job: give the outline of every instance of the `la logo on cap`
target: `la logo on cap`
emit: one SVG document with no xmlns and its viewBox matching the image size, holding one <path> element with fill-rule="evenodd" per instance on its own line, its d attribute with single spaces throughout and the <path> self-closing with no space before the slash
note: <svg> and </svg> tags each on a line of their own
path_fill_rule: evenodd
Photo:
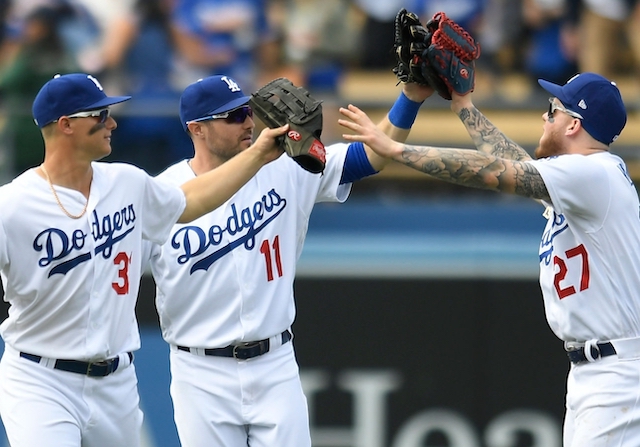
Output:
<svg viewBox="0 0 640 447">
<path fill-rule="evenodd" d="M 221 77 L 222 82 L 223 81 L 228 85 L 229 89 L 233 92 L 240 92 L 241 90 L 240 86 L 232 79 L 226 76 Z"/>
<path fill-rule="evenodd" d="M 87 75 L 87 78 L 91 80 L 97 87 L 100 91 L 102 91 L 104 90 L 102 86 L 98 80 L 94 77 L 91 75 Z"/>
</svg>

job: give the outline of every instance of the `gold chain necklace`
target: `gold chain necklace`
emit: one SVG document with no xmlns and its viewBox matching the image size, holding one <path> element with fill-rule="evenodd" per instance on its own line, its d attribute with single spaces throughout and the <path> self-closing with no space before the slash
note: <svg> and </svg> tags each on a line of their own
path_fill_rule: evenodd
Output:
<svg viewBox="0 0 640 447">
<path fill-rule="evenodd" d="M 64 213 L 69 217 L 73 219 L 78 219 L 82 217 L 86 213 L 88 206 L 89 199 L 87 198 L 83 211 L 78 215 L 74 215 L 70 213 L 65 209 L 60 200 L 56 192 L 48 174 L 43 165 L 39 166 L 43 172 L 52 192 L 57 203 Z"/>
</svg>

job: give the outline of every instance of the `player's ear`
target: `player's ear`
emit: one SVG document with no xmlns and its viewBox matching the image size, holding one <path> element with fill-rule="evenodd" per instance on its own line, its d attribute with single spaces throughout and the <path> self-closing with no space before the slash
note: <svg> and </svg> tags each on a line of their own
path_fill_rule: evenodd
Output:
<svg viewBox="0 0 640 447">
<path fill-rule="evenodd" d="M 581 119 L 573 118 L 567 127 L 566 134 L 569 135 L 575 135 L 579 130 L 583 128 Z"/>
<path fill-rule="evenodd" d="M 53 123 L 56 128 L 61 132 L 67 134 L 69 134 L 73 132 L 71 124 L 71 119 L 65 116 L 61 116 L 55 123 Z"/>
<path fill-rule="evenodd" d="M 190 122 L 187 124 L 187 128 L 192 137 L 201 137 L 203 136 L 203 132 L 202 125 L 200 122 Z"/>
</svg>

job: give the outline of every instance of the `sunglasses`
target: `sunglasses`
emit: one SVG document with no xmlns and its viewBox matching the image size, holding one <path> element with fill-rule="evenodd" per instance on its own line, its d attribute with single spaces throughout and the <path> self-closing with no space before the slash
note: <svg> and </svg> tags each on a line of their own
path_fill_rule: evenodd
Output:
<svg viewBox="0 0 640 447">
<path fill-rule="evenodd" d="M 249 106 L 244 106 L 221 114 L 211 115 L 190 121 L 191 122 L 200 122 L 204 121 L 220 119 L 224 119 L 226 123 L 231 124 L 243 124 L 247 117 L 253 118 L 253 109 Z"/>
<path fill-rule="evenodd" d="M 99 123 L 105 123 L 110 115 L 110 108 L 105 108 L 97 110 L 90 111 L 78 112 L 74 114 L 68 115 L 67 118 L 76 118 L 95 117 L 99 117 Z"/>
<path fill-rule="evenodd" d="M 548 118 L 553 118 L 553 115 L 556 110 L 563 112 L 572 117 L 578 119 L 584 119 L 583 116 L 576 112 L 569 110 L 562 106 L 561 106 L 554 102 L 555 98 L 550 96 L 549 101 Z"/>
</svg>

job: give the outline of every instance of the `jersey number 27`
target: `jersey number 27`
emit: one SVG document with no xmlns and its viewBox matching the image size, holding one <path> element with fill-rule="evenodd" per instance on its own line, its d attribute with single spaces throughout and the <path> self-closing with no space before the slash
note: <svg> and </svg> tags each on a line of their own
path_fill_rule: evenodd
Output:
<svg viewBox="0 0 640 447">
<path fill-rule="evenodd" d="M 559 267 L 554 277 L 554 285 L 560 299 L 565 298 L 576 293 L 576 289 L 574 285 L 569 284 L 563 286 L 562 282 L 564 281 L 568 271 L 567 264 L 564 259 L 554 255 L 554 266 Z M 590 279 L 588 256 L 587 252 L 583 244 L 578 245 L 578 246 L 568 250 L 565 253 L 567 260 L 579 256 L 581 260 L 582 268 L 580 279 L 579 290 L 582 291 L 588 288 Z"/>
</svg>

